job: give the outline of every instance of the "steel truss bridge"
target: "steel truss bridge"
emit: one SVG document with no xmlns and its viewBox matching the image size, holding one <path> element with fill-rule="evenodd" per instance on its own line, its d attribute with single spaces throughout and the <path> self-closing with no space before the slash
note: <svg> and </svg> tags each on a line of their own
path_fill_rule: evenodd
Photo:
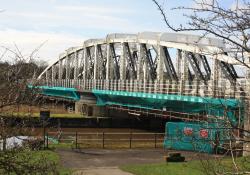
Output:
<svg viewBox="0 0 250 175">
<path fill-rule="evenodd" d="M 182 112 L 196 114 L 207 114 L 215 116 L 223 116 L 225 113 L 225 108 L 228 116 L 239 117 L 239 109 L 242 108 L 242 102 L 249 93 L 249 84 L 246 78 L 239 77 L 235 69 L 235 65 L 245 67 L 241 63 L 228 55 L 224 44 L 221 40 L 193 35 L 167 33 L 145 32 L 135 34 L 109 34 L 103 39 L 90 39 L 85 41 L 82 46 L 69 48 L 56 60 L 45 69 L 38 78 L 41 86 L 45 95 L 55 96 L 72 99 L 77 101 L 81 99 L 81 92 L 89 92 L 95 94 L 98 105 L 111 105 L 124 106 L 134 108 Z"/>
</svg>

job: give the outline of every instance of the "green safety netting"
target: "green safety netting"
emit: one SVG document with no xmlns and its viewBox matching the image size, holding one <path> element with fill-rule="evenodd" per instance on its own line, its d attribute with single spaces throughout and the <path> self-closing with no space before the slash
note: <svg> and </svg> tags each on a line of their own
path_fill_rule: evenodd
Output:
<svg viewBox="0 0 250 175">
<path fill-rule="evenodd" d="M 167 122 L 166 125 L 164 143 L 164 148 L 167 149 L 181 150 L 194 151 L 201 152 L 212 153 L 216 150 L 215 149 L 219 150 L 222 145 L 230 138 L 230 130 L 225 127 L 224 127 L 222 123 L 203 123 L 181 122 Z"/>
</svg>

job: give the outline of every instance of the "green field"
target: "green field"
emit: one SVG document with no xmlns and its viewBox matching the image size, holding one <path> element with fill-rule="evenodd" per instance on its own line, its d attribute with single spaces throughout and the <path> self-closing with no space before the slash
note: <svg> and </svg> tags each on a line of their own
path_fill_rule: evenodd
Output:
<svg viewBox="0 0 250 175">
<path fill-rule="evenodd" d="M 225 158 L 225 159 L 218 161 L 214 159 L 208 160 L 202 160 L 204 161 L 198 160 L 181 163 L 166 163 L 156 164 L 134 165 L 130 165 L 119 167 L 124 171 L 126 171 L 132 173 L 136 175 L 202 175 L 217 174 L 230 174 L 237 174 L 235 173 L 228 173 L 237 171 L 233 168 L 233 164 L 232 159 L 228 158 Z M 250 157 L 245 158 L 241 157 L 236 160 L 237 165 L 239 170 L 242 171 L 250 171 Z"/>
</svg>

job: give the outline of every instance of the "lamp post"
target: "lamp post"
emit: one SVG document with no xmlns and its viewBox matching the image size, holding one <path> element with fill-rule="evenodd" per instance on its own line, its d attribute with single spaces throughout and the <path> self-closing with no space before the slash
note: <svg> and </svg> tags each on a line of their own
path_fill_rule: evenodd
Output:
<svg viewBox="0 0 250 175">
<path fill-rule="evenodd" d="M 50 111 L 40 111 L 40 120 L 42 121 L 43 131 L 43 136 L 44 148 L 45 150 L 46 136 L 46 126 L 48 119 L 49 121 L 50 115 Z M 48 143 L 47 144 L 48 146 Z"/>
</svg>

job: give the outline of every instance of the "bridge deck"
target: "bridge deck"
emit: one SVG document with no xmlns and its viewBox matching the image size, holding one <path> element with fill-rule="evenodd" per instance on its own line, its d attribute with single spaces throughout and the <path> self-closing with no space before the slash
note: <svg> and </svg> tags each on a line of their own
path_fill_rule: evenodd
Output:
<svg viewBox="0 0 250 175">
<path fill-rule="evenodd" d="M 75 79 L 69 80 L 65 80 L 41 81 L 40 84 L 50 87 L 63 87 L 60 89 L 67 88 L 74 88 L 80 92 L 92 92 L 92 90 L 106 90 L 115 91 L 132 92 L 149 93 L 162 94 L 181 95 L 203 97 L 221 98 L 228 99 L 234 98 L 237 99 L 242 99 L 247 97 L 247 85 L 245 79 L 241 79 L 237 81 L 235 85 L 233 85 L 227 80 L 223 80 L 219 81 L 216 85 L 211 81 L 206 82 L 200 81 L 153 81 L 123 80 L 73 80 Z"/>
<path fill-rule="evenodd" d="M 231 91 L 230 89 L 226 89 L 226 86 L 222 87 L 225 89 L 218 89 L 216 96 L 212 96 L 211 91 L 209 91 L 209 86 L 204 87 L 197 90 L 192 84 L 181 88 L 179 84 L 163 84 L 157 83 L 151 84 L 139 83 L 135 81 L 127 82 L 115 81 L 111 82 L 101 81 L 60 81 L 48 82 L 48 86 L 42 86 L 43 94 L 52 96 L 56 96 L 73 99 L 77 101 L 81 98 L 79 92 L 92 92 L 97 98 L 97 105 L 116 105 L 130 107 L 134 108 L 153 109 L 172 111 L 195 114 L 203 114 L 216 116 L 220 117 L 225 115 L 225 110 L 227 110 L 226 114 L 232 123 L 236 123 L 236 114 L 239 108 L 243 108 L 242 97 L 242 92 Z M 69 88 L 63 88 L 57 85 L 68 87 Z"/>
</svg>

